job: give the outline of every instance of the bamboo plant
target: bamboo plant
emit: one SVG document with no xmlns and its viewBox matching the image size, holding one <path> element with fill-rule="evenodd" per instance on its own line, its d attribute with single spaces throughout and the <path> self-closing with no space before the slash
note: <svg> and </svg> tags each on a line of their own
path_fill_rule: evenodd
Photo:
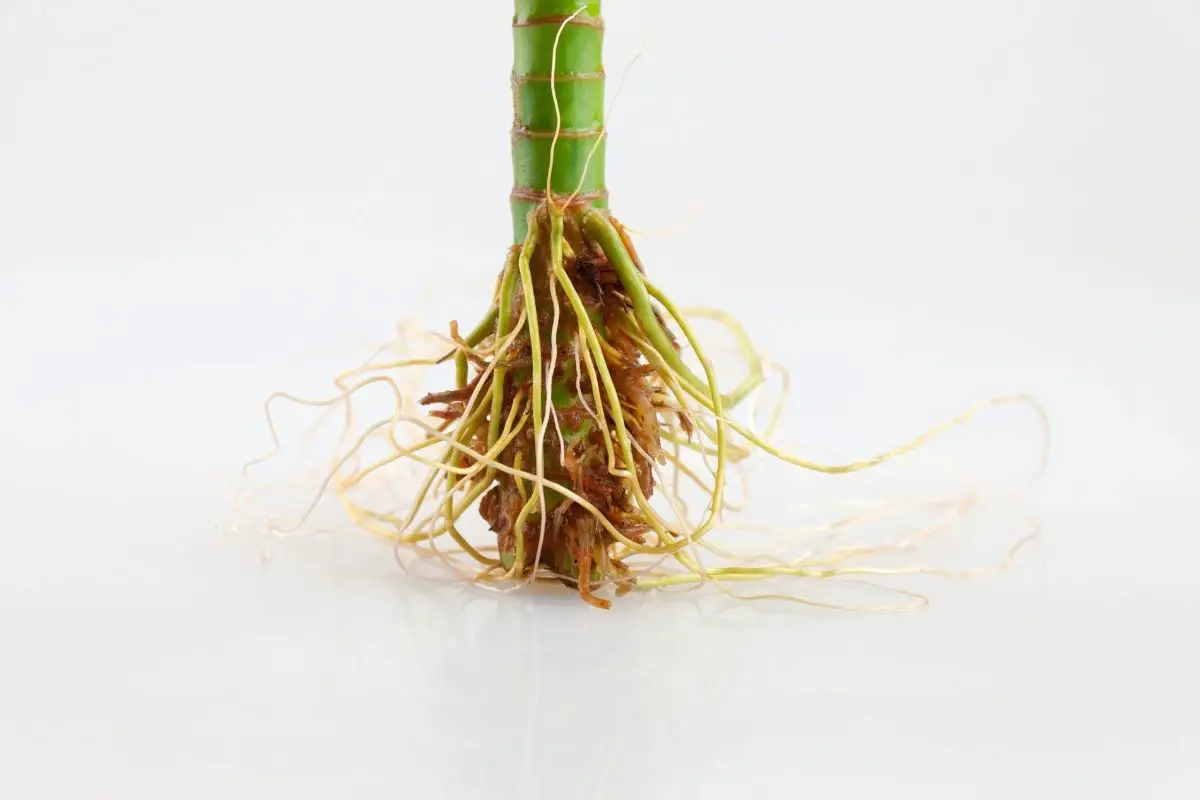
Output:
<svg viewBox="0 0 1200 800">
<path fill-rule="evenodd" d="M 764 363 L 736 324 L 725 318 L 746 352 L 746 378 L 727 392 L 720 388 L 712 365 L 686 316 L 648 274 L 625 227 L 610 210 L 606 174 L 604 27 L 600 0 L 516 0 L 513 19 L 512 240 L 487 311 L 465 336 L 453 325 L 444 357 L 368 366 L 340 378 L 341 401 L 379 381 L 395 387 L 385 370 L 453 360 L 455 385 L 421 397 L 422 418 L 398 400 L 395 414 L 371 427 L 337 463 L 329 481 L 354 522 L 403 546 L 469 561 L 477 580 L 514 585 L 543 577 L 565 583 L 592 605 L 608 608 L 610 601 L 598 593 L 607 586 L 623 592 L 710 581 L 716 584 L 785 576 L 812 578 L 871 573 L 844 554 L 794 560 L 740 559 L 711 541 L 710 533 L 723 519 L 730 465 L 758 450 L 805 470 L 837 474 L 865 469 L 906 452 L 977 412 L 982 405 L 904 445 L 869 459 L 841 465 L 822 465 L 783 452 L 730 413 L 765 381 Z M 352 490 L 385 466 L 402 460 L 423 464 L 427 471 L 407 512 L 383 512 L 354 501 Z M 391 442 L 388 455 L 363 468 L 343 469 L 371 435 Z M 475 544 L 460 529 L 472 511 L 484 519 L 496 544 Z M 679 494 L 680 475 L 707 498 L 701 513 L 689 515 Z M 394 430 L 407 424 L 420 432 L 415 442 L 401 443 Z M 687 464 L 688 453 L 708 466 L 707 475 Z"/>
</svg>

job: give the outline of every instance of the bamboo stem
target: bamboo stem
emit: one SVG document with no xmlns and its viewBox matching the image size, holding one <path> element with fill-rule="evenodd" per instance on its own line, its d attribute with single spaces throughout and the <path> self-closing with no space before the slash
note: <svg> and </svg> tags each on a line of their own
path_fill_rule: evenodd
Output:
<svg viewBox="0 0 1200 800">
<path fill-rule="evenodd" d="M 605 80 L 602 53 L 604 31 L 599 0 L 516 0 L 513 22 L 514 56 L 512 75 L 513 106 L 512 155 L 514 182 L 511 198 L 514 244 L 524 242 L 529 212 L 551 197 L 562 203 L 578 191 L 577 201 L 587 206 L 606 208 L 604 118 Z"/>
</svg>

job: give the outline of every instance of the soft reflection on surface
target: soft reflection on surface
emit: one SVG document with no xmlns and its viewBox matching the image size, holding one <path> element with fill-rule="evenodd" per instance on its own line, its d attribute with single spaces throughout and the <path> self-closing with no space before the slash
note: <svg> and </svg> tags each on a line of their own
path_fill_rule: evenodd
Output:
<svg viewBox="0 0 1200 800">
<path fill-rule="evenodd" d="M 1153 643 L 1153 669 L 1164 680 L 1179 680 L 1195 649 L 1184 637 L 1163 650 L 1164 632 L 1193 630 L 1185 609 L 1159 608 L 1155 635 L 1132 623 L 1148 600 L 1056 595 L 1036 566 L 958 588 L 945 583 L 926 612 L 887 616 L 850 615 L 681 595 L 628 598 L 608 614 L 592 610 L 563 590 L 496 596 L 463 586 L 439 586 L 403 577 L 375 544 L 310 540 L 276 548 L 269 568 L 255 566 L 250 548 L 205 535 L 162 576 L 161 592 L 33 597 L 20 613 L 5 608 L 10 635 L 6 711 L 9 742 L 36 756 L 16 769 L 56 786 L 55 753 L 105 783 L 200 797 L 220 786 L 312 796 L 382 789 L 460 797 L 730 797 L 744 790 L 791 787 L 884 789 L 898 778 L 933 787 L 993 785 L 1008 791 L 1058 785 L 1112 787 L 1179 769 L 1190 721 L 1142 703 L 1121 681 L 1146 673 Z"/>
</svg>

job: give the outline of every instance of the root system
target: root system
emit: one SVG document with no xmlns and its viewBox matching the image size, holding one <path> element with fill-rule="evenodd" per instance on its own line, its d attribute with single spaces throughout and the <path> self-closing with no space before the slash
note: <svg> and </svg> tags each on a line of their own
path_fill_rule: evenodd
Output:
<svg viewBox="0 0 1200 800">
<path fill-rule="evenodd" d="M 276 395 L 310 405 L 343 406 L 345 443 L 324 482 L 356 525 L 414 554 L 437 558 L 483 584 L 517 586 L 540 578 L 562 582 L 590 604 L 607 609 L 605 586 L 623 592 L 709 583 L 730 594 L 733 583 L 784 577 L 818 579 L 948 572 L 926 567 L 871 567 L 863 562 L 868 556 L 911 549 L 974 505 L 971 496 L 941 502 L 938 520 L 898 543 L 811 548 L 792 558 L 761 552 L 735 552 L 714 542 L 709 533 L 726 523 L 730 470 L 757 452 L 807 471 L 836 475 L 864 470 L 906 454 L 985 409 L 1007 404 L 1029 404 L 1047 424 L 1039 406 L 1027 396 L 1002 397 L 979 405 L 902 446 L 861 461 L 826 465 L 791 455 L 770 443 L 783 396 L 760 433 L 730 413 L 764 384 L 769 366 L 734 320 L 717 312 L 705 312 L 731 331 L 745 360 L 745 378 L 729 394 L 719 391 L 715 371 L 684 314 L 649 279 L 623 226 L 605 211 L 546 203 L 530 213 L 526 242 L 510 250 L 486 315 L 465 337 L 452 325 L 443 355 L 369 364 L 337 378 L 338 396 L 319 401 Z M 357 500 L 360 491 L 401 463 L 424 465 L 426 472 L 406 510 L 381 509 Z M 453 361 L 456 385 L 413 399 L 402 390 L 394 375 Z M 389 388 L 394 411 L 354 438 L 353 397 L 373 386 Z M 493 542 L 462 533 L 474 511 L 484 521 Z M 363 465 L 362 456 L 370 443 L 385 445 L 385 454 Z M 920 595 L 897 589 L 906 600 L 898 608 L 924 602 Z M 825 606 L 797 595 L 774 593 L 752 597 L 778 597 Z M 828 533 L 864 517 L 857 514 L 826 527 Z M 685 363 L 685 349 L 699 365 L 699 374 Z"/>
</svg>

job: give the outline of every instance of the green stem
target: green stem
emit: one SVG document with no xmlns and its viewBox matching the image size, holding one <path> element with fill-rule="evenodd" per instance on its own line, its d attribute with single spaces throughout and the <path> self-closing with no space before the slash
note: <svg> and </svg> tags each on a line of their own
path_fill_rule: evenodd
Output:
<svg viewBox="0 0 1200 800">
<path fill-rule="evenodd" d="M 604 113 L 605 82 L 602 53 L 604 31 L 599 0 L 515 0 L 514 36 L 512 157 L 514 182 L 511 198 L 514 244 L 524 242 L 528 212 L 548 199 L 548 192 L 560 203 L 577 194 L 576 200 L 593 207 L 606 207 Z"/>
</svg>

